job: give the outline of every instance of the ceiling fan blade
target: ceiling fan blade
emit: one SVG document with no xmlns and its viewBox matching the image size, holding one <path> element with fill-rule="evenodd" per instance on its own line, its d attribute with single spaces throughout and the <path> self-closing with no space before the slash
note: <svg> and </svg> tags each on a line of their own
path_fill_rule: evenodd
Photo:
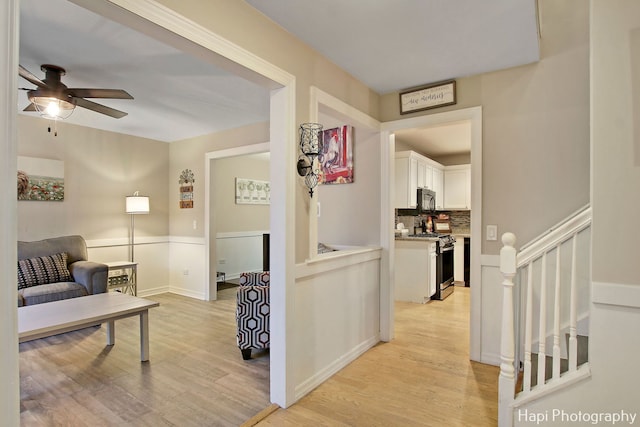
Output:
<svg viewBox="0 0 640 427">
<path fill-rule="evenodd" d="M 48 87 L 45 83 L 30 72 L 25 68 L 23 66 L 19 65 L 19 75 L 28 81 L 37 86 L 42 88 L 46 88 Z"/>
<path fill-rule="evenodd" d="M 23 109 L 23 111 L 27 111 L 31 112 L 33 111 L 37 111 L 35 104 L 31 103 L 27 106 L 27 107 Z"/>
<path fill-rule="evenodd" d="M 128 113 L 108 107 L 104 105 L 100 104 L 82 98 L 72 97 L 76 105 L 94 111 L 116 118 L 121 118 L 127 115 Z"/>
<path fill-rule="evenodd" d="M 78 88 L 70 88 L 66 91 L 72 96 L 80 98 L 101 98 L 124 99 L 134 99 L 130 94 L 123 90 L 119 89 L 100 89 Z"/>
</svg>

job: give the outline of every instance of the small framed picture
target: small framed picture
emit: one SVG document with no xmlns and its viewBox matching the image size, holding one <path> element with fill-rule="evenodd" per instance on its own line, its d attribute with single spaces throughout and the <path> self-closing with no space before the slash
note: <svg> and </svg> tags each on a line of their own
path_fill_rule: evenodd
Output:
<svg viewBox="0 0 640 427">
<path fill-rule="evenodd" d="M 441 82 L 432 84 L 418 88 L 407 90 L 400 93 L 400 113 L 404 114 L 456 104 L 456 80 Z"/>
</svg>

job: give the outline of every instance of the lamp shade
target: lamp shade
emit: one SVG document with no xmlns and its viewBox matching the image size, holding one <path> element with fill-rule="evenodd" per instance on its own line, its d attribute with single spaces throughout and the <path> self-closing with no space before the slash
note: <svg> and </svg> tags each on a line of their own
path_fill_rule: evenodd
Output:
<svg viewBox="0 0 640 427">
<path fill-rule="evenodd" d="M 148 214 L 150 210 L 149 209 L 149 196 L 140 196 L 136 193 L 132 196 L 126 196 L 126 214 Z"/>
</svg>

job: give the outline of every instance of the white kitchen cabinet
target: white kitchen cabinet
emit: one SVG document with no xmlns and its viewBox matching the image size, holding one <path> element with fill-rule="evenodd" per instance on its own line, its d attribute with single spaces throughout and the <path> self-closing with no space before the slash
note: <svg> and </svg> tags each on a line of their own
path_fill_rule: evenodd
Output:
<svg viewBox="0 0 640 427">
<path fill-rule="evenodd" d="M 436 242 L 424 239 L 413 239 L 409 240 L 395 240 L 395 300 L 419 303 L 424 303 L 430 300 L 430 297 L 436 292 L 436 252 Z"/>
<path fill-rule="evenodd" d="M 445 196 L 444 183 L 444 173 L 442 169 L 437 168 L 433 168 L 432 175 L 432 189 L 436 194 L 436 210 L 440 210 L 444 209 L 444 200 Z"/>
<path fill-rule="evenodd" d="M 415 208 L 417 204 L 418 169 L 418 159 L 413 156 L 396 156 L 395 163 L 395 208 Z M 405 154 L 410 152 L 401 152 Z"/>
<path fill-rule="evenodd" d="M 443 180 L 442 176 L 444 167 L 440 164 L 424 156 L 412 151 L 396 152 L 395 163 L 395 208 L 416 208 L 417 204 L 417 188 L 428 188 L 436 191 L 436 203 L 438 206 L 438 199 L 443 197 L 443 188 L 438 189 L 438 187 L 443 187 Z M 440 202 L 440 209 L 444 204 Z"/>
<path fill-rule="evenodd" d="M 417 161 L 417 187 L 420 188 L 426 187 L 426 183 L 427 167 L 426 163 L 423 161 Z"/>
<path fill-rule="evenodd" d="M 470 165 L 458 165 L 456 166 L 447 166 L 444 171 L 444 210 L 469 210 L 471 207 L 471 182 Z"/>
</svg>

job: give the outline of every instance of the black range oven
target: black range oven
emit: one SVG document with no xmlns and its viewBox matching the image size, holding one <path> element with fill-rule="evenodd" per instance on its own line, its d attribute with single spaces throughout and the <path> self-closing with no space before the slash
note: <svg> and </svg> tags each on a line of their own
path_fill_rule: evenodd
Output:
<svg viewBox="0 0 640 427">
<path fill-rule="evenodd" d="M 431 298 L 437 300 L 443 300 L 453 292 L 454 288 L 454 248 L 455 238 L 450 235 L 438 235 L 439 239 L 437 247 L 436 270 L 436 292 Z"/>
</svg>

